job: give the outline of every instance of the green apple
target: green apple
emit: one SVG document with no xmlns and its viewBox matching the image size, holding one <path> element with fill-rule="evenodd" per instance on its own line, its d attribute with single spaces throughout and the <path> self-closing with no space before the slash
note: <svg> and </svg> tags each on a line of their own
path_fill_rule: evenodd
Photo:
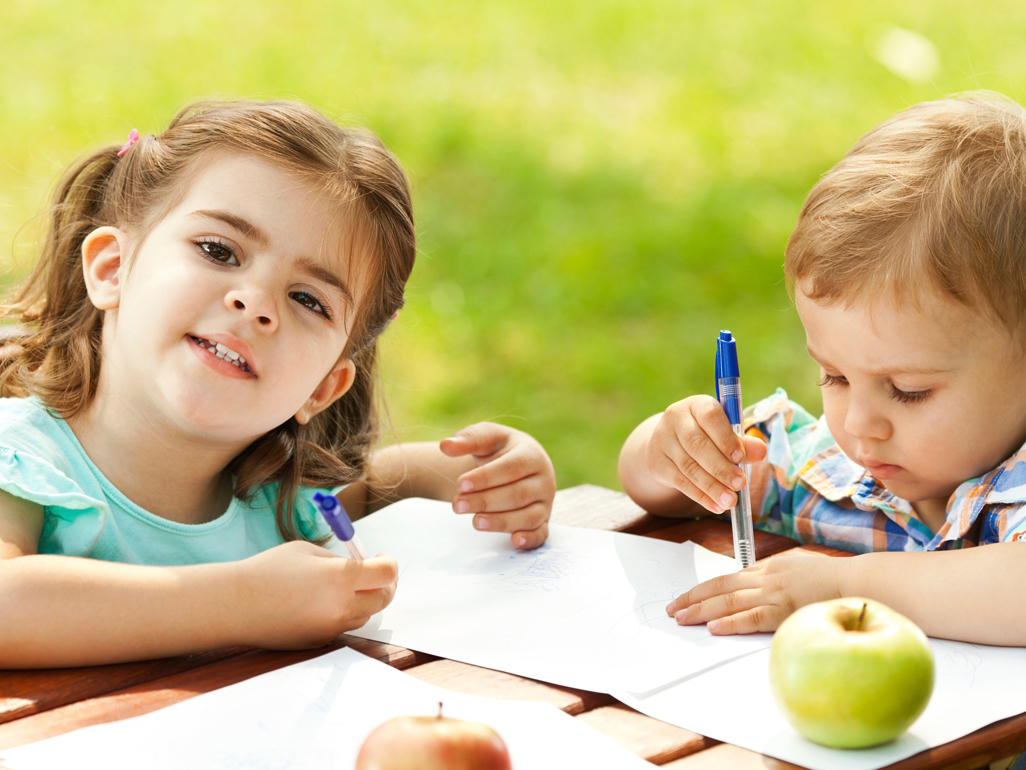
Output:
<svg viewBox="0 0 1026 770">
<path fill-rule="evenodd" d="M 440 702 L 438 716 L 406 716 L 393 718 L 381 724 L 368 735 L 358 754 L 355 770 L 511 770 L 511 759 L 504 741 L 491 727 L 481 723 L 443 717 Z"/>
<path fill-rule="evenodd" d="M 769 677 L 772 693 L 781 712 L 798 731 L 811 741 L 834 748 L 861 748 L 888 742 L 903 733 L 925 709 L 934 685 L 934 658 L 926 636 L 912 621 L 877 601 L 851 597 L 807 605 L 790 615 L 776 631 L 771 647 Z"/>
</svg>

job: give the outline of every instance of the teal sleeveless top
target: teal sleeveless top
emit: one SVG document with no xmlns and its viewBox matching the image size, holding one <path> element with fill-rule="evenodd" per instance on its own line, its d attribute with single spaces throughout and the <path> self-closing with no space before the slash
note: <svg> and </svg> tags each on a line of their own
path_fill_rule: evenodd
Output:
<svg viewBox="0 0 1026 770">
<path fill-rule="evenodd" d="M 156 516 L 132 502 L 110 483 L 92 462 L 66 422 L 34 398 L 0 398 L 0 489 L 15 496 L 44 506 L 44 524 L 38 546 L 38 553 L 85 557 L 125 563 L 155 565 L 178 565 L 232 561 L 245 558 L 284 542 L 277 531 L 274 508 L 276 484 L 259 488 L 248 502 L 234 497 L 225 512 L 213 521 L 200 524 L 181 524 Z M 293 511 L 298 534 L 311 540 L 332 534 L 311 500 L 316 489 L 301 488 Z"/>
</svg>

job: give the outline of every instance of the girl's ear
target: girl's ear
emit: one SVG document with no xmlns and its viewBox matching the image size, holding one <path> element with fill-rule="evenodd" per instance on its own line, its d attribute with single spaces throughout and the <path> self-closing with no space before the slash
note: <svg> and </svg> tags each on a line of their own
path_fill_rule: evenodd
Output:
<svg viewBox="0 0 1026 770">
<path fill-rule="evenodd" d="M 120 302 L 122 256 L 127 254 L 128 235 L 124 231 L 105 225 L 90 232 L 83 241 L 82 250 L 83 270 L 89 299 L 97 309 L 106 310 L 117 308 Z"/>
<path fill-rule="evenodd" d="M 295 419 L 301 424 L 306 424 L 317 414 L 322 411 L 347 392 L 351 387 L 355 379 L 355 366 L 351 360 L 347 359 L 338 364 L 322 381 L 312 395 L 295 415 Z"/>
</svg>

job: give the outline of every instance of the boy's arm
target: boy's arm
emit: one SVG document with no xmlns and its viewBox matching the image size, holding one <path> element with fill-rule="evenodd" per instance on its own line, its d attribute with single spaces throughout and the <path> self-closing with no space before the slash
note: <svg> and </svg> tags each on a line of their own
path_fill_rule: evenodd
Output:
<svg viewBox="0 0 1026 770">
<path fill-rule="evenodd" d="M 710 632 L 719 635 L 775 630 L 788 615 L 805 604 L 847 596 L 875 599 L 912 619 L 929 636 L 990 645 L 1026 646 L 1026 629 L 1021 620 L 1026 611 L 1026 596 L 1013 588 L 1026 581 L 1026 544 L 1015 542 L 937 552 L 876 552 L 848 558 L 829 557 L 795 550 L 774 556 L 742 571 L 710 580 L 679 596 L 667 609 L 683 625 L 708 623 Z"/>
<path fill-rule="evenodd" d="M 179 567 L 142 566 L 36 553 L 43 520 L 43 507 L 0 491 L 0 640 L 0 668 L 32 668 L 105 664 L 198 652 L 233 645 L 251 645 L 278 648 L 316 647 L 362 624 L 389 602 L 395 589 L 396 563 L 386 556 L 355 563 L 306 542 L 291 542 L 242 561 Z"/>
</svg>

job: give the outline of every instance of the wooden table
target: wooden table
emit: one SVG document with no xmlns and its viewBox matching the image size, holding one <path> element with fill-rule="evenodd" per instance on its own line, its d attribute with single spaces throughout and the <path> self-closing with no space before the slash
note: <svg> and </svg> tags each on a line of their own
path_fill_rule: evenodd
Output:
<svg viewBox="0 0 1026 770">
<path fill-rule="evenodd" d="M 559 687 L 454 661 L 437 658 L 395 646 L 343 635 L 328 647 L 303 652 L 273 652 L 248 648 L 234 648 L 155 661 L 75 669 L 0 671 L 0 751 L 91 725 L 139 715 L 347 645 L 434 685 L 456 691 L 495 698 L 536 700 L 551 703 L 609 736 L 651 763 L 673 770 L 701 770 L 705 768 L 790 768 L 797 767 L 657 721 L 620 704 L 608 695 Z M 729 524 L 709 519 L 677 520 L 651 517 L 621 493 L 585 484 L 558 492 L 552 518 L 555 523 L 633 533 L 675 542 L 694 541 L 718 553 L 734 554 Z M 962 738 L 896 763 L 893 768 L 979 768 L 1026 749 L 1026 718 L 1025 714 L 998 722 Z M 792 540 L 757 531 L 756 550 L 759 559 L 799 546 Z M 819 546 L 800 546 L 805 550 L 841 557 L 851 554 Z"/>
</svg>

